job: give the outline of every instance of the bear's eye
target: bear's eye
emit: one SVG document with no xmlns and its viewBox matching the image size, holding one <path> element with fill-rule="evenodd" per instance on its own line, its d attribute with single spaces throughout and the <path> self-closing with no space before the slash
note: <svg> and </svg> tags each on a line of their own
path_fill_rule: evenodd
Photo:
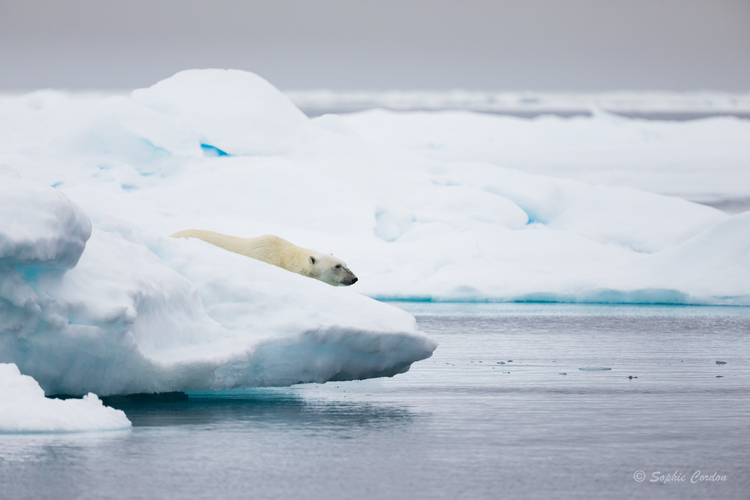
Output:
<svg viewBox="0 0 750 500">
<path fill-rule="evenodd" d="M 314 265 L 316 263 L 316 259 L 312 256 L 310 256 L 310 262 Z"/>
<path fill-rule="evenodd" d="M 336 269 L 338 269 L 342 267 L 339 263 L 338 265 L 335 266 Z"/>
</svg>

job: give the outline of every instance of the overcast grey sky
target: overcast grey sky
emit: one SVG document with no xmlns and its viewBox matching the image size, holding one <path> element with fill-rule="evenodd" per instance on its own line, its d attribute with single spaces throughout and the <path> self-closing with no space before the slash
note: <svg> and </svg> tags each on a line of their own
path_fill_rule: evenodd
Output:
<svg viewBox="0 0 750 500">
<path fill-rule="evenodd" d="M 750 0 L 462 0 L 386 0 L 382 1 L 342 0 L 0 0 L 0 90 L 25 90 L 46 87 L 124 89 L 147 86 L 182 69 L 206 67 L 237 68 L 256 72 L 281 89 L 329 88 L 337 90 L 376 89 L 563 90 L 581 91 L 622 90 L 711 90 L 750 91 Z"/>
</svg>

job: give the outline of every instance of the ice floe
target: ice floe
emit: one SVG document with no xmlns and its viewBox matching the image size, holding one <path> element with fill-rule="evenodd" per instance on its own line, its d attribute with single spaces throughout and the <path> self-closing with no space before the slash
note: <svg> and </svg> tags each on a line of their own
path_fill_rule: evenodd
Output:
<svg viewBox="0 0 750 500">
<path fill-rule="evenodd" d="M 84 394 L 90 391 L 101 395 L 224 388 L 242 386 L 275 386 L 395 375 L 408 369 L 411 363 L 429 356 L 436 344 L 417 330 L 414 318 L 405 312 L 370 299 L 201 242 L 178 240 L 144 233 L 126 223 L 101 216 L 95 218 L 93 230 L 85 214 L 67 229 L 79 236 L 74 254 L 60 262 L 52 260 L 70 245 L 60 237 L 46 254 L 52 257 L 38 266 L 38 258 L 21 258 L 29 253 L 24 245 L 4 245 L 18 250 L 4 257 L 10 264 L 0 268 L 0 362 L 11 362 L 36 379 L 48 394 Z M 80 215 L 80 209 L 57 190 L 9 176 L 4 182 L 17 196 L 0 212 L 12 215 L 30 213 L 41 207 L 52 207 L 53 213 L 67 221 L 69 213 Z M 22 241 L 41 241 L 51 225 L 39 223 Z M 64 267 L 81 256 L 72 270 Z M 13 241 L 2 231 L 0 241 Z"/>
<path fill-rule="evenodd" d="M 123 411 L 104 406 L 96 394 L 90 393 L 79 399 L 69 399 L 65 400 L 45 398 L 44 392 L 37 382 L 31 377 L 22 374 L 14 364 L 0 364 L 0 433 L 74 432 L 115 430 L 131 428 L 131 423 Z"/>
<path fill-rule="evenodd" d="M 372 140 L 353 121 L 330 115 L 308 120 L 289 100 L 260 77 L 239 71 L 191 70 L 126 96 L 73 96 L 53 91 L 0 99 L 0 163 L 8 164 L 0 173 L 0 362 L 14 363 L 50 394 L 113 394 L 281 385 L 393 375 L 430 355 L 435 347 L 407 313 L 371 299 L 502 301 L 520 300 L 750 304 L 747 215 L 731 217 L 713 208 L 654 193 L 532 174 L 505 164 L 452 161 Z M 341 290 L 196 240 L 173 240 L 167 235 L 191 227 L 247 237 L 273 233 L 303 247 L 331 253 L 345 260 L 361 281 Z M 530 156 L 544 148 L 544 132 L 518 121 Z"/>
</svg>

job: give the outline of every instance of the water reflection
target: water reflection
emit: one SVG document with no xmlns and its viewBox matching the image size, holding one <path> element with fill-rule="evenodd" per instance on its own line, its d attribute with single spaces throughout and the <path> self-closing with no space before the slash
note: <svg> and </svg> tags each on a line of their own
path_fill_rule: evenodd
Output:
<svg viewBox="0 0 750 500">
<path fill-rule="evenodd" d="M 298 389 L 253 389 L 192 394 L 185 401 L 110 403 L 124 411 L 133 424 L 132 430 L 107 433 L 0 435 L 0 498 L 28 499 L 51 498 L 102 498 L 103 493 L 112 498 L 168 497 L 177 490 L 191 498 L 198 491 L 198 496 L 207 498 L 219 487 L 232 489 L 227 497 L 246 498 L 247 488 L 278 473 L 279 481 L 293 472 L 312 478 L 319 474 L 317 462 L 351 455 L 351 446 L 376 449 L 401 436 L 408 436 L 418 415 L 404 405 L 301 396 Z"/>
<path fill-rule="evenodd" d="M 226 391 L 188 393 L 188 398 L 181 401 L 134 402 L 108 401 L 108 405 L 124 411 L 133 424 L 133 430 L 84 433 L 59 433 L 0 435 L 0 478 L 8 479 L 9 472 L 19 467 L 69 462 L 74 458 L 99 454 L 112 449 L 125 450 L 141 441 L 167 439 L 171 435 L 185 433 L 221 432 L 228 434 L 272 434 L 283 440 L 295 435 L 348 438 L 357 433 L 375 433 L 409 426 L 419 416 L 405 406 L 365 402 L 332 400 L 304 397 L 292 389 L 239 389 Z"/>
<path fill-rule="evenodd" d="M 130 435 L 131 430 L 117 430 L 113 431 L 74 433 L 43 433 L 21 434 L 0 434 L 0 471 L 4 465 L 16 462 L 21 462 L 31 464 L 35 464 L 58 459 L 61 452 L 66 453 L 71 450 L 79 450 L 91 447 L 104 447 L 111 446 Z"/>
<path fill-rule="evenodd" d="M 249 428 L 268 425 L 301 428 L 333 429 L 338 428 L 378 428 L 409 424 L 415 417 L 408 407 L 367 402 L 317 399 L 303 396 L 295 389 L 278 390 L 268 389 L 236 389 L 232 390 L 209 392 L 189 392 L 187 400 L 141 404 L 137 403 L 112 403 L 113 407 L 123 410 L 133 424 L 134 428 L 189 425 L 196 426 L 245 426 Z"/>
</svg>

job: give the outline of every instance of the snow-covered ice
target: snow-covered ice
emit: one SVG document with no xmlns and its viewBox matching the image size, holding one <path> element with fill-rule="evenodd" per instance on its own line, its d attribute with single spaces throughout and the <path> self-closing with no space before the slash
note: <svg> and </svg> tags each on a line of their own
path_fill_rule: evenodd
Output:
<svg viewBox="0 0 750 500">
<path fill-rule="evenodd" d="M 108 394 L 281 385 L 393 375 L 431 354 L 436 344 L 419 331 L 412 316 L 369 297 L 426 300 L 648 302 L 750 305 L 750 216 L 731 217 L 713 208 L 632 188 L 592 185 L 575 180 L 537 175 L 506 165 L 434 157 L 371 139 L 353 119 L 329 115 L 310 120 L 270 84 L 256 75 L 238 71 L 192 70 L 126 96 L 76 95 L 47 91 L 0 99 L 0 175 L 0 253 L 0 362 L 14 362 L 24 374 L 32 375 L 47 393 Z M 169 239 L 168 235 L 190 227 L 248 237 L 274 233 L 304 248 L 333 253 L 346 261 L 361 280 L 351 288 L 336 288 L 198 241 Z M 524 137 L 529 156 L 539 155 L 549 131 L 519 121 L 514 133 Z M 707 138 L 726 133 L 722 120 L 705 122 Z M 690 144 L 700 132 L 674 138 Z M 591 130 L 610 126 L 595 117 Z M 740 159 L 742 147 L 725 150 Z"/>
<path fill-rule="evenodd" d="M 343 116 L 344 120 L 363 137 L 386 147 L 405 149 L 440 161 L 468 161 L 490 163 L 537 174 L 575 179 L 594 184 L 629 187 L 701 201 L 750 198 L 750 120 L 729 116 L 682 121 L 662 121 L 625 118 L 596 109 L 592 117 L 580 116 L 568 118 L 550 115 L 529 119 L 464 111 L 422 112 L 396 112 L 377 109 Z"/>
<path fill-rule="evenodd" d="M 3 225 L 0 241 L 0 266 L 4 267 L 33 265 L 38 267 L 59 268 L 67 269 L 75 266 L 91 233 L 91 226 L 87 217 L 79 207 L 71 203 L 65 195 L 35 182 L 22 179 L 6 165 L 4 172 L 0 170 L 0 193 L 0 219 Z"/>
<path fill-rule="evenodd" d="M 104 406 L 96 394 L 90 393 L 79 399 L 62 400 L 45 398 L 43 390 L 33 378 L 22 374 L 14 364 L 0 364 L 0 433 L 63 432 L 99 431 L 131 428 L 131 423 L 123 411 Z"/>
<path fill-rule="evenodd" d="M 86 215 L 59 190 L 5 174 L 2 185 L 15 196 L 3 197 L 2 214 L 11 221 L 18 214 L 26 223 L 22 232 L 12 223 L 0 233 L 4 253 L 0 275 L 0 361 L 16 363 L 23 372 L 35 377 L 48 394 L 84 394 L 91 391 L 101 395 L 250 386 L 267 386 L 391 375 L 404 371 L 412 362 L 429 356 L 436 344 L 416 330 L 416 323 L 409 314 L 360 295 L 342 290 L 203 243 L 182 241 L 144 233 L 126 223 L 96 215 L 93 231 Z M 43 249 L 34 254 L 29 248 Z"/>
</svg>

